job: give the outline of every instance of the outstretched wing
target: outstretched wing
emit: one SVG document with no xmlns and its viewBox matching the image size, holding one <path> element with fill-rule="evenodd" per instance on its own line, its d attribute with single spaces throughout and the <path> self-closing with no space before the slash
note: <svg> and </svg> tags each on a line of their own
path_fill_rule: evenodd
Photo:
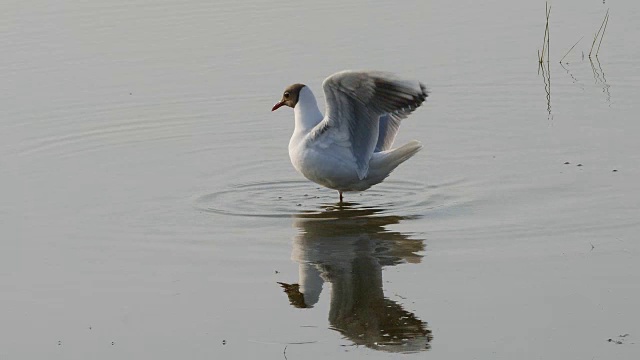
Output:
<svg viewBox="0 0 640 360">
<path fill-rule="evenodd" d="M 356 160 L 358 175 L 361 180 L 367 175 L 369 160 L 374 150 L 390 146 L 394 139 L 401 119 L 405 118 L 425 101 L 428 94 L 425 86 L 419 82 L 400 79 L 390 73 L 367 71 L 343 71 L 329 77 L 322 83 L 326 99 L 326 113 L 324 121 L 326 126 L 335 127 L 342 133 L 348 134 L 353 154 Z M 382 115 L 386 115 L 382 125 L 380 119 Z"/>
</svg>

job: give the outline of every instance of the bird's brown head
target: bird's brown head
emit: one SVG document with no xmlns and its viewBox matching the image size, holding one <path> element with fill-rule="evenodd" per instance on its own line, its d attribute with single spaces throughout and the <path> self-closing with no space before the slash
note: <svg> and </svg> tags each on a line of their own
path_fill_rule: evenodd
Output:
<svg viewBox="0 0 640 360">
<path fill-rule="evenodd" d="M 281 100 L 273 106 L 272 111 L 274 111 L 284 105 L 294 108 L 298 102 L 301 89 L 306 86 L 303 84 L 293 84 L 286 88 L 284 92 Z"/>
</svg>

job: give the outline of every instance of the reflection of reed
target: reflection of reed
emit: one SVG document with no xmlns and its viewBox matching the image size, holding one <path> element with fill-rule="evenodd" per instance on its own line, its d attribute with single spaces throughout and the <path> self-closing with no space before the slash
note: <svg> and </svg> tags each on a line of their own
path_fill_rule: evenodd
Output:
<svg viewBox="0 0 640 360">
<path fill-rule="evenodd" d="M 560 60 L 559 62 L 561 66 L 572 79 L 573 83 L 575 84 L 579 82 L 578 80 L 569 69 L 568 66 L 569 66 L 569 62 L 567 62 L 563 64 L 563 61 L 584 37 L 581 37 L 565 54 Z M 584 60 L 584 52 L 582 55 Z"/>
<path fill-rule="evenodd" d="M 547 62 L 541 65 L 541 71 L 543 79 L 545 92 L 546 94 L 546 98 L 547 110 L 549 118 L 552 119 L 553 117 L 551 107 L 551 83 L 550 68 L 548 60 Z"/>
<path fill-rule="evenodd" d="M 589 58 L 594 78 L 596 84 L 602 85 L 602 91 L 605 95 L 606 102 L 610 104 L 611 101 L 610 86 L 607 82 L 604 71 L 599 60 L 597 54 L 595 57 L 595 65 L 592 58 Z"/>
<path fill-rule="evenodd" d="M 300 234 L 295 237 L 293 243 L 292 259 L 299 263 L 299 284 L 279 283 L 285 290 L 292 305 L 298 308 L 312 308 L 318 301 L 324 282 L 329 282 L 332 286 L 329 319 L 331 328 L 338 331 L 356 344 L 391 352 L 409 352 L 429 349 L 432 338 L 431 329 L 414 314 L 404 309 L 402 304 L 384 297 L 382 275 L 382 267 L 406 263 L 420 263 L 422 256 L 417 254 L 425 249 L 422 240 L 410 239 L 408 234 L 386 230 L 386 226 L 398 223 L 406 218 L 399 216 L 379 216 L 376 209 L 356 208 L 354 204 L 344 203 L 340 205 L 328 207 L 324 213 L 310 218 L 304 214 L 294 220 L 294 225 L 300 229 Z"/>
<path fill-rule="evenodd" d="M 607 82 L 605 74 L 598 57 L 599 52 L 609 20 L 609 11 L 608 9 L 601 24 L 601 25 L 595 35 L 588 56 L 594 79 L 596 84 L 602 85 L 602 91 L 605 95 L 606 101 L 610 106 L 611 99 L 610 86 Z M 567 73 L 572 79 L 575 84 L 579 81 L 570 71 L 568 67 L 569 62 L 562 63 L 563 61 L 582 39 L 582 36 L 566 53 L 560 60 L 560 64 Z M 547 91 L 547 83 L 550 83 L 550 78 L 545 79 L 545 88 Z M 544 75 L 544 70 L 542 61 L 540 61 L 540 67 L 543 68 L 543 73 Z M 585 55 L 583 50 L 582 55 L 582 59 L 584 62 Z M 550 99 L 550 84 L 549 86 L 548 96 Z M 548 30 L 545 31 L 545 36 L 548 36 Z M 548 108 L 550 112 L 550 104 Z"/>
<path fill-rule="evenodd" d="M 579 81 L 573 74 L 569 69 L 569 67 L 568 63 L 564 64 L 561 62 L 560 64 L 561 66 L 572 79 L 572 82 L 575 84 L 579 83 Z"/>
<path fill-rule="evenodd" d="M 601 25 L 594 37 L 589 55 L 589 59 L 596 85 L 601 83 L 606 102 L 610 104 L 611 97 L 608 84 L 603 70 L 599 60 L 598 55 L 606 29 L 608 24 L 609 16 L 609 9 L 608 9 Z M 592 56 L 594 48 L 599 37 L 600 39 L 597 48 L 595 52 L 595 65 Z"/>
</svg>

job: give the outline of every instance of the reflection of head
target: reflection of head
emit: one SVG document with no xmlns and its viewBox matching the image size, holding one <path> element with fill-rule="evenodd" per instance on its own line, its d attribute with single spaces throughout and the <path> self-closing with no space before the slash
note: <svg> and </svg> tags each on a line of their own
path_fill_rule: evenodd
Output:
<svg viewBox="0 0 640 360">
<path fill-rule="evenodd" d="M 428 349 L 432 335 L 426 323 L 417 318 L 414 314 L 403 309 L 402 305 L 383 296 L 382 267 L 405 263 L 420 263 L 422 256 L 418 253 L 424 250 L 423 240 L 410 239 L 409 235 L 387 230 L 386 226 L 398 223 L 406 218 L 398 216 L 376 216 L 380 210 L 355 208 L 349 205 L 329 208 L 326 212 L 309 217 L 297 217 L 293 224 L 300 229 L 300 234 L 293 239 L 292 259 L 300 264 L 300 284 L 282 284 L 293 306 L 301 308 L 313 306 L 318 299 L 324 281 L 331 283 L 332 290 L 329 317 L 331 328 L 338 331 L 355 343 L 381 350 L 396 352 L 407 352 Z"/>
<path fill-rule="evenodd" d="M 305 303 L 304 295 L 300 292 L 298 284 L 289 284 L 278 282 L 284 290 L 288 297 L 291 305 L 297 308 L 306 308 L 311 307 Z"/>
</svg>

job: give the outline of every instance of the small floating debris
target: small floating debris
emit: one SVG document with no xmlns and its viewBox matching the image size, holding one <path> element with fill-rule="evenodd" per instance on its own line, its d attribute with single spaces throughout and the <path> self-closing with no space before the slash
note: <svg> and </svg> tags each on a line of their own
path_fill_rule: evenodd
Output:
<svg viewBox="0 0 640 360">
<path fill-rule="evenodd" d="M 618 170 L 617 169 L 613 169 L 612 172 L 618 172 Z"/>
<path fill-rule="evenodd" d="M 613 343 L 619 345 L 624 344 L 624 339 L 630 335 L 627 333 L 624 334 L 620 335 L 617 337 L 621 339 L 616 339 L 610 338 L 607 340 L 608 342 Z"/>
</svg>

